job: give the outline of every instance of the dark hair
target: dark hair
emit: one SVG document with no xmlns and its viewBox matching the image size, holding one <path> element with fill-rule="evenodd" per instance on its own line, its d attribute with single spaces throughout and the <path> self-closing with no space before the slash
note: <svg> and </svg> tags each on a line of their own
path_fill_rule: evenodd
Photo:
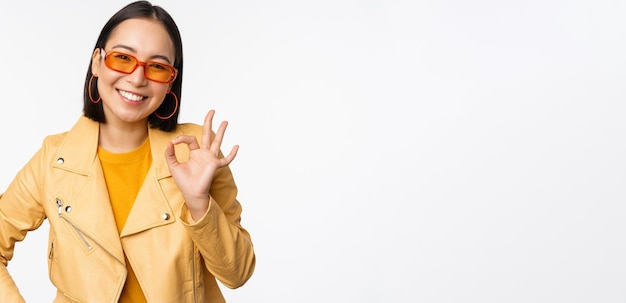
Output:
<svg viewBox="0 0 626 303">
<path fill-rule="evenodd" d="M 153 113 L 149 115 L 148 120 L 150 127 L 154 128 L 158 128 L 165 131 L 173 131 L 177 126 L 180 109 L 182 80 L 183 76 L 183 63 L 182 40 L 177 26 L 172 17 L 162 8 L 158 6 L 153 6 L 149 1 L 136 1 L 126 6 L 113 15 L 103 27 L 93 50 L 104 47 L 112 31 L 121 23 L 126 20 L 136 18 L 142 18 L 156 20 L 163 24 L 167 31 L 174 45 L 175 51 L 175 58 L 173 66 L 178 69 L 177 77 L 172 84 L 171 90 L 178 98 L 178 106 L 174 114 L 169 118 L 165 120 L 160 119 Z M 83 112 L 85 116 L 95 121 L 104 123 L 105 119 L 102 102 L 94 103 L 90 100 L 90 90 L 94 100 L 99 98 L 96 81 L 92 81 L 90 89 L 90 81 L 93 75 L 91 69 L 93 58 L 92 56 L 87 72 L 84 85 L 83 103 Z M 169 116 L 175 109 L 175 102 L 174 98 L 171 94 L 167 94 L 164 101 L 156 111 L 163 117 Z"/>
</svg>

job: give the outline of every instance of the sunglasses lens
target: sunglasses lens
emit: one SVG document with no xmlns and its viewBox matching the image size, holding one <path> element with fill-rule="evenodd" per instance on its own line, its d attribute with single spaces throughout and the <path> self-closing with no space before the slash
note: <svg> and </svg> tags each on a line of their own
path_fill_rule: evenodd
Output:
<svg viewBox="0 0 626 303">
<path fill-rule="evenodd" d="M 171 83 L 175 79 L 176 71 L 174 67 L 158 62 L 147 62 L 144 66 L 144 75 L 147 79 L 158 82 L 167 83 Z M 130 55 L 118 52 L 109 52 L 105 58 L 105 64 L 111 69 L 120 72 L 128 74 L 132 73 L 136 68 L 138 64 L 142 64 L 144 63 L 139 63 L 137 59 Z"/>
<path fill-rule="evenodd" d="M 106 56 L 105 62 L 108 67 L 116 71 L 124 73 L 132 73 L 137 65 L 137 61 L 135 58 L 122 53 L 112 52 Z"/>
<path fill-rule="evenodd" d="M 148 62 L 145 67 L 145 74 L 146 78 L 154 81 L 161 82 L 169 82 L 174 79 L 175 72 L 174 68 L 168 65 L 162 64 L 155 62 Z"/>
</svg>

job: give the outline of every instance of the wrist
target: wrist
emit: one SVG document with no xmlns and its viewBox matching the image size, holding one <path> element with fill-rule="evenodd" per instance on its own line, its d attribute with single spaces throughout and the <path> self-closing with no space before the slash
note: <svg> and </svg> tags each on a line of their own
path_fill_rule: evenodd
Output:
<svg viewBox="0 0 626 303">
<path fill-rule="evenodd" d="M 186 200 L 186 204 L 189 212 L 193 220 L 196 221 L 201 218 L 205 215 L 208 209 L 209 203 L 209 198 L 206 198 L 201 200 L 199 199 Z"/>
</svg>

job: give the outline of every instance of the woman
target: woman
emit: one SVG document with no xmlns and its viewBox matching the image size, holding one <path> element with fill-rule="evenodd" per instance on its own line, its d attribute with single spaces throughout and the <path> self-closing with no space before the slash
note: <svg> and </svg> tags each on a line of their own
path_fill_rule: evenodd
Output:
<svg viewBox="0 0 626 303">
<path fill-rule="evenodd" d="M 37 228 L 48 218 L 50 227 L 48 261 L 50 278 L 58 291 L 54 302 L 225 302 L 215 279 L 231 289 L 242 285 L 251 277 L 255 264 L 255 255 L 249 234 L 240 224 L 241 205 L 236 199 L 237 190 L 228 166 L 238 153 L 235 145 L 227 156 L 221 155 L 220 146 L 228 123 L 222 122 L 215 134 L 211 130 L 214 111 L 209 111 L 203 125 L 178 124 L 183 70 L 182 42 L 177 26 L 166 11 L 145 1 L 130 3 L 115 14 L 103 28 L 94 48 L 84 87 L 84 114 L 69 132 L 46 137 L 41 148 L 19 173 L 0 199 L 0 302 L 23 302 L 22 298 L 6 267 L 12 256 L 15 242 L 23 240 L 27 232 Z"/>
</svg>

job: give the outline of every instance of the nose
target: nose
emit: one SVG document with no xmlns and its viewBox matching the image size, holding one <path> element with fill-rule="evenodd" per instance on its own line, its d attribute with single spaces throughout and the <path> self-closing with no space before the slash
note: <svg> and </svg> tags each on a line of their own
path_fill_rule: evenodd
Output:
<svg viewBox="0 0 626 303">
<path fill-rule="evenodd" d="M 134 71 L 126 76 L 126 80 L 133 85 L 138 87 L 146 85 L 148 80 L 146 79 L 144 74 L 145 70 L 145 64 L 138 64 Z"/>
</svg>

